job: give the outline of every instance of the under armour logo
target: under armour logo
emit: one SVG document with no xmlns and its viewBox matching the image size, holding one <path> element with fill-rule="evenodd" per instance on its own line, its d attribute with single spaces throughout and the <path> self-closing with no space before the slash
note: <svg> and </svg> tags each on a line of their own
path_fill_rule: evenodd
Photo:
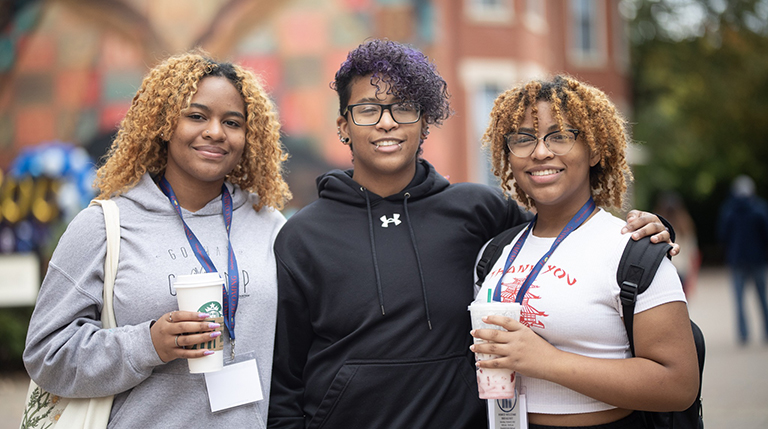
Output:
<svg viewBox="0 0 768 429">
<path fill-rule="evenodd" d="M 380 219 L 382 222 L 382 227 L 386 228 L 391 223 L 392 223 L 396 226 L 397 226 L 402 222 L 399 220 L 400 214 L 396 213 L 394 213 L 392 218 L 387 218 L 385 215 L 380 217 Z"/>
</svg>

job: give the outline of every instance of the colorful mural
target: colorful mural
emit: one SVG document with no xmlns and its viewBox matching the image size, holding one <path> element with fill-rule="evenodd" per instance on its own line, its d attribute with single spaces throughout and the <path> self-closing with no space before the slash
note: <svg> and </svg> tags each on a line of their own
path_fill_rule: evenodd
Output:
<svg viewBox="0 0 768 429">
<path fill-rule="evenodd" d="M 211 0 L 50 0 L 17 2 L 0 35 L 0 168 L 5 169 L 24 148 L 59 139 L 87 149 L 94 161 L 101 158 L 147 69 L 170 54 L 201 46 L 218 59 L 240 62 L 260 74 L 279 108 L 286 145 L 293 156 L 289 170 L 312 168 L 318 173 L 330 166 L 348 167 L 351 158 L 347 148 L 338 144 L 335 132 L 337 101 L 328 84 L 348 51 L 369 37 L 386 36 L 408 42 L 419 42 L 425 30 L 416 31 L 413 16 L 428 16 L 413 11 L 428 9 L 428 2 L 393 0 L 279 1 Z M 309 201 L 294 201 L 299 207 Z"/>
</svg>

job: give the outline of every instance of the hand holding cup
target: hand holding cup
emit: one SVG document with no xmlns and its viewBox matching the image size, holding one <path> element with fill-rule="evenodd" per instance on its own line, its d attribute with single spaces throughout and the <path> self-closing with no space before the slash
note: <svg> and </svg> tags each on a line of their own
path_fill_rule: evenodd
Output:
<svg viewBox="0 0 768 429">
<path fill-rule="evenodd" d="M 205 349 L 185 349 L 185 347 L 207 342 L 221 335 L 222 329 L 220 324 L 206 321 L 210 316 L 205 313 L 186 311 L 173 311 L 163 315 L 154 323 L 150 329 L 151 338 L 156 351 L 161 360 L 166 363 L 177 358 L 193 359 L 210 355 L 215 352 Z"/>
<path fill-rule="evenodd" d="M 480 399 L 505 399 L 514 397 L 515 372 L 509 368 L 487 367 L 479 364 L 476 371 L 479 395 Z M 490 324 L 483 320 L 486 316 L 500 315 L 519 320 L 521 308 L 520 304 L 512 302 L 473 302 L 469 307 L 471 317 L 473 332 L 479 329 L 489 329 L 502 330 L 503 328 L 497 325 Z M 478 363 L 496 358 L 496 355 L 476 350 L 476 359 Z M 473 351 L 480 345 L 487 342 L 483 339 L 475 336 L 474 340 Z M 488 344 L 483 347 L 493 347 Z"/>
</svg>

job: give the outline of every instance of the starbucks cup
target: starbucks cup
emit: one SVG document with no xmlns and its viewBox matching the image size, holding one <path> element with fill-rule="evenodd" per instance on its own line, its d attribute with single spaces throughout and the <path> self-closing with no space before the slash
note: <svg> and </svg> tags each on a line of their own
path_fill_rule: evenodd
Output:
<svg viewBox="0 0 768 429">
<path fill-rule="evenodd" d="M 217 273 L 203 273 L 190 275 L 181 275 L 176 278 L 174 285 L 178 302 L 179 310 L 205 313 L 211 316 L 204 321 L 214 322 L 223 325 L 223 307 L 222 303 L 224 279 Z M 187 349 L 207 349 L 215 352 L 211 355 L 192 359 L 188 359 L 190 373 L 201 373 L 218 371 L 223 368 L 223 337 L 219 336 L 203 343 L 191 346 L 186 346 Z"/>
<path fill-rule="evenodd" d="M 479 397 L 483 399 L 506 399 L 514 397 L 515 379 L 515 372 L 509 369 L 499 368 L 476 368 Z M 520 321 L 521 304 L 514 302 L 473 302 L 468 308 L 470 312 L 473 329 L 492 329 L 503 330 L 501 326 L 483 323 L 482 318 L 486 316 L 497 315 L 508 317 Z M 475 353 L 477 361 L 489 360 L 498 357 L 497 355 L 479 353 Z M 485 340 L 474 338 L 475 344 L 485 343 Z"/>
</svg>

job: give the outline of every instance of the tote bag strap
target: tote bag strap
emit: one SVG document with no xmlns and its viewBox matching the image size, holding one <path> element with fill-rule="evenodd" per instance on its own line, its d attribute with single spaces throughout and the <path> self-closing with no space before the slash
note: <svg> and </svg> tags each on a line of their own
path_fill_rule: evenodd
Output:
<svg viewBox="0 0 768 429">
<path fill-rule="evenodd" d="M 114 396 L 95 398 L 61 398 L 56 402 L 51 401 L 54 396 L 40 388 L 34 381 L 30 379 L 30 385 L 27 395 L 27 407 L 22 418 L 21 429 L 28 429 L 41 427 L 73 429 L 77 428 L 90 429 L 103 429 L 107 427 L 111 411 Z M 120 236 L 119 209 L 113 200 L 99 200 L 93 199 L 89 206 L 100 205 L 104 213 L 107 246 L 104 269 L 103 305 L 101 319 L 103 328 L 108 329 L 116 327 L 113 300 L 113 292 L 119 256 Z M 41 410 L 50 413 L 60 409 L 59 419 L 54 422 L 45 420 L 41 421 L 31 418 Z"/>
<path fill-rule="evenodd" d="M 104 265 L 103 307 L 101 317 L 103 328 L 109 329 L 117 326 L 115 318 L 113 301 L 114 293 L 114 286 L 119 257 L 120 245 L 120 227 L 119 210 L 117 204 L 111 200 L 103 200 L 93 199 L 89 206 L 100 205 L 104 213 L 106 234 L 107 250 Z"/>
</svg>

